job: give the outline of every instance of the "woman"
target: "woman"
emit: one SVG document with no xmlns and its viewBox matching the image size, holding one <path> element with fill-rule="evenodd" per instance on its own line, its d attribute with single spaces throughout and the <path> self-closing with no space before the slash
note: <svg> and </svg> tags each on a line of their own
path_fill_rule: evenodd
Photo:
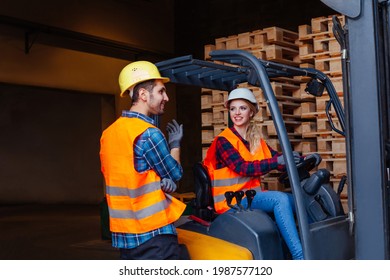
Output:
<svg viewBox="0 0 390 280">
<path fill-rule="evenodd" d="M 293 259 L 303 259 L 302 247 L 297 230 L 294 218 L 295 207 L 292 194 L 276 191 L 261 191 L 260 182 L 260 177 L 275 169 L 285 171 L 285 163 L 283 155 L 270 148 L 262 138 L 259 129 L 252 120 L 255 115 L 259 110 L 258 104 L 252 91 L 246 88 L 238 88 L 230 92 L 226 105 L 228 109 L 233 126 L 224 130 L 214 140 L 208 151 L 204 160 L 204 165 L 208 168 L 211 179 L 215 210 L 219 213 L 227 212 L 230 208 L 226 203 L 225 192 L 242 190 L 255 189 L 256 193 L 251 205 L 252 209 L 260 209 L 266 212 L 274 214 L 277 225 L 291 253 Z M 298 153 L 294 151 L 294 159 L 297 164 L 301 159 Z M 247 208 L 247 199 L 243 198 L 241 205 Z"/>
</svg>

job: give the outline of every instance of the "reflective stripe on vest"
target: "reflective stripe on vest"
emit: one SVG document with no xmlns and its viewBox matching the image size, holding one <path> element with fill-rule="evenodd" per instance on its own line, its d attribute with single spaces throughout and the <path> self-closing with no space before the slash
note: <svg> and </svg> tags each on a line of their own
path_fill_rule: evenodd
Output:
<svg viewBox="0 0 390 280">
<path fill-rule="evenodd" d="M 162 192 L 160 183 L 161 179 L 154 170 L 149 170 L 145 172 L 139 173 L 134 169 L 134 159 L 133 148 L 135 139 L 147 129 L 155 126 L 136 118 L 131 118 L 121 117 L 104 131 L 101 138 L 101 147 L 100 151 L 101 167 L 106 183 L 106 195 L 109 209 L 110 219 L 110 229 L 112 232 L 129 233 L 141 233 L 150 231 L 174 222 L 180 217 L 186 206 L 185 204 L 173 197 Z"/>
<path fill-rule="evenodd" d="M 212 185 L 212 191 L 215 209 L 218 213 L 222 213 L 230 209 L 227 205 L 225 196 L 223 195 L 228 191 L 235 191 L 252 189 L 256 189 L 256 191 L 261 191 L 260 184 L 260 177 L 243 177 L 227 167 L 224 167 L 220 169 L 216 169 L 216 138 L 213 142 L 208 150 L 203 163 L 207 168 L 209 172 Z M 243 142 L 228 128 L 227 128 L 216 137 L 224 137 L 225 137 L 240 154 L 245 161 L 260 160 L 271 157 L 271 153 L 267 145 L 263 139 L 261 139 L 261 144 L 255 154 L 253 156 L 248 150 Z M 235 198 L 233 198 L 232 205 L 236 204 Z"/>
</svg>

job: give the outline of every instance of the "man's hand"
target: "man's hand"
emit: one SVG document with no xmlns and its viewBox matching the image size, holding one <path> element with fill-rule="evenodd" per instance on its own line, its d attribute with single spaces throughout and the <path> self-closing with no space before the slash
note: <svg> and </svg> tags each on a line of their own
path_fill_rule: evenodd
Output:
<svg viewBox="0 0 390 280">
<path fill-rule="evenodd" d="M 163 178 L 161 181 L 161 189 L 166 193 L 171 193 L 175 191 L 176 191 L 177 187 L 176 183 L 171 179 L 167 178 Z"/>
<path fill-rule="evenodd" d="M 166 129 L 168 133 L 168 142 L 170 149 L 176 148 L 180 148 L 180 143 L 183 136 L 183 124 L 179 125 L 175 119 L 173 119 L 172 123 L 168 123 Z"/>
<path fill-rule="evenodd" d="M 295 164 L 296 164 L 300 163 L 301 159 L 301 158 L 298 152 L 294 151 L 293 152 L 293 156 Z M 278 165 L 285 165 L 286 163 L 285 164 L 285 159 L 283 155 L 281 155 L 277 157 L 277 161 Z"/>
</svg>

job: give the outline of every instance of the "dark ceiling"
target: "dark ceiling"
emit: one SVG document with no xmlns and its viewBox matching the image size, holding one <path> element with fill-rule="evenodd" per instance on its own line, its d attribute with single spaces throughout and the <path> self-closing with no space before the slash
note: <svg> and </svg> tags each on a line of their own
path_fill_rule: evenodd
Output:
<svg viewBox="0 0 390 280">
<path fill-rule="evenodd" d="M 188 1 L 175 0 L 175 22 L 176 54 L 184 54 L 193 53 L 196 57 L 203 58 L 203 46 L 207 44 L 213 44 L 215 39 L 218 38 L 250 31 L 276 26 L 294 31 L 298 31 L 298 25 L 310 24 L 312 18 L 335 14 L 335 12 L 324 4 L 319 0 L 260 0 L 200 0 L 192 1 L 189 6 Z"/>
<path fill-rule="evenodd" d="M 25 33 L 25 50 L 27 54 L 35 42 L 87 52 L 129 60 L 137 60 L 142 59 L 156 61 L 179 55 L 192 54 L 196 57 L 203 58 L 204 44 L 214 44 L 215 39 L 222 37 L 260 29 L 275 26 L 297 31 L 299 25 L 309 24 L 312 18 L 336 13 L 318 0 L 298 0 L 294 1 L 288 0 L 205 0 L 188 1 L 174 0 L 175 26 L 175 53 L 171 54 L 158 52 L 151 49 L 141 48 L 123 43 L 72 31 L 0 15 L 0 23 L 20 29 Z M 150 0 L 143 0 L 156 5 L 161 5 L 162 1 Z"/>
</svg>

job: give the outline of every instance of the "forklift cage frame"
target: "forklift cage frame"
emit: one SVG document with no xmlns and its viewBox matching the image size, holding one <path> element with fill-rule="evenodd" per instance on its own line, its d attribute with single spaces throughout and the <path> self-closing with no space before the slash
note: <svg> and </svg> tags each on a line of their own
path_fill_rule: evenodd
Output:
<svg viewBox="0 0 390 280">
<path fill-rule="evenodd" d="M 316 84 L 315 88 L 325 87 L 330 97 L 330 103 L 334 108 L 340 123 L 341 130 L 336 129 L 328 112 L 330 105 L 327 108 L 327 115 L 333 129 L 344 136 L 345 128 L 345 114 L 336 91 L 330 79 L 322 72 L 312 68 L 300 68 L 263 60 L 257 58 L 248 52 L 241 50 L 216 50 L 210 52 L 211 61 L 195 60 L 191 55 L 179 57 L 156 63 L 162 75 L 170 78 L 171 82 L 175 83 L 225 91 L 231 91 L 240 84 L 246 82 L 251 85 L 261 88 L 272 117 L 283 153 L 286 158 L 286 167 L 295 201 L 298 225 L 305 259 L 350 259 L 354 257 L 354 247 L 351 228 L 351 222 L 347 215 L 331 218 L 327 220 L 310 224 L 304 205 L 303 196 L 297 169 L 293 159 L 293 155 L 291 145 L 278 103 L 270 82 L 270 78 L 283 77 L 293 77 L 297 76 L 310 77 L 312 82 Z M 322 91 L 311 93 L 320 97 Z"/>
</svg>

